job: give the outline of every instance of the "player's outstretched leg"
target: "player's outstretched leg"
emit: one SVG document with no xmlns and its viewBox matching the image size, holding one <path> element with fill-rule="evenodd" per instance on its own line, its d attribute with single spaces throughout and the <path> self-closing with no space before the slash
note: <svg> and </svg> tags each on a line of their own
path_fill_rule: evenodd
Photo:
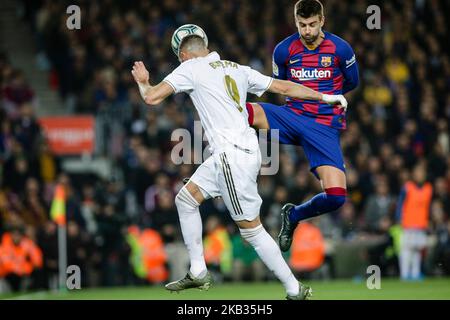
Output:
<svg viewBox="0 0 450 320">
<path fill-rule="evenodd" d="M 283 284 L 287 293 L 287 299 L 296 300 L 307 300 L 311 295 L 311 289 L 298 282 L 281 254 L 281 252 L 273 238 L 271 237 L 260 223 L 259 218 L 256 219 L 253 224 L 249 221 L 236 221 L 239 227 L 240 232 L 243 238 L 253 246 L 258 255 L 264 263 L 275 275 Z"/>
<path fill-rule="evenodd" d="M 211 276 L 207 270 L 206 264 L 204 259 L 202 237 L 202 223 L 199 208 L 200 203 L 204 200 L 199 189 L 195 184 L 190 182 L 181 189 L 175 198 L 175 202 L 178 212 L 183 238 L 188 250 L 190 261 L 190 270 L 184 278 L 170 283 L 165 286 L 166 289 L 172 291 L 179 291 L 192 288 L 208 289 L 212 282 Z"/>
<path fill-rule="evenodd" d="M 288 295 L 286 296 L 286 300 L 308 300 L 312 295 L 312 288 L 301 283 L 299 283 L 300 288 L 299 290 L 299 294 L 297 295 Z"/>
<path fill-rule="evenodd" d="M 308 201 L 300 205 L 296 206 L 289 203 L 283 206 L 281 212 L 281 229 L 278 237 L 280 249 L 285 252 L 288 251 L 291 245 L 294 231 L 299 222 L 311 218 L 339 209 L 345 202 L 346 198 L 346 188 L 345 173 L 340 169 L 330 166 L 322 166 L 315 169 L 321 179 L 322 184 L 324 188 L 324 192 L 318 194 Z"/>
<path fill-rule="evenodd" d="M 346 190 L 342 188 L 331 188 L 329 189 L 325 189 L 325 192 L 318 194 L 308 201 L 300 205 L 296 206 L 290 203 L 284 205 L 281 210 L 281 219 L 282 223 L 280 232 L 278 237 L 280 248 L 283 252 L 288 251 L 291 245 L 294 231 L 299 222 L 311 218 L 339 209 L 345 202 L 346 194 Z"/>
<path fill-rule="evenodd" d="M 201 290 L 208 290 L 212 283 L 212 277 L 208 271 L 205 276 L 201 277 L 194 277 L 191 272 L 188 272 L 185 277 L 179 280 L 165 284 L 165 288 L 170 291 L 181 291 L 186 289 L 197 288 Z"/>
<path fill-rule="evenodd" d="M 293 239 L 293 234 L 298 222 L 293 222 L 289 219 L 289 215 L 290 211 L 295 205 L 291 203 L 287 203 L 282 207 L 281 212 L 281 228 L 278 237 L 279 244 L 280 248 L 283 252 L 288 251 L 290 247 Z"/>
</svg>

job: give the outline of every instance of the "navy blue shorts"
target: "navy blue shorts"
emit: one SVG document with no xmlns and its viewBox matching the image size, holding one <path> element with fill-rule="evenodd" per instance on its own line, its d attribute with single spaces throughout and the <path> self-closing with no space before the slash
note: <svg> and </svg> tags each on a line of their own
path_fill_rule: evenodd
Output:
<svg viewBox="0 0 450 320">
<path fill-rule="evenodd" d="M 259 103 L 265 112 L 270 128 L 279 130 L 279 140 L 281 144 L 297 145 L 302 146 L 310 165 L 310 170 L 318 177 L 317 173 L 315 169 L 320 166 L 329 165 L 337 168 L 345 172 L 345 168 L 344 161 L 340 145 L 340 130 L 315 122 L 315 118 L 310 118 L 306 116 L 298 115 L 286 106 L 279 106 L 267 103 Z"/>
</svg>

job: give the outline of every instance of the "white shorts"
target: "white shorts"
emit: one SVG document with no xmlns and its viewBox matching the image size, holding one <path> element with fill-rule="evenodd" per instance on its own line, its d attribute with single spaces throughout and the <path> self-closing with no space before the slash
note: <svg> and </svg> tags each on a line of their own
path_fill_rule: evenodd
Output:
<svg viewBox="0 0 450 320">
<path fill-rule="evenodd" d="M 213 198 L 221 196 L 234 221 L 246 220 L 250 221 L 259 216 L 262 200 L 258 193 L 257 186 L 257 178 L 261 165 L 261 154 L 259 149 L 252 152 L 242 150 L 232 146 L 219 153 L 215 153 L 205 160 L 189 179 L 197 185 L 207 194 L 206 199 Z"/>
</svg>

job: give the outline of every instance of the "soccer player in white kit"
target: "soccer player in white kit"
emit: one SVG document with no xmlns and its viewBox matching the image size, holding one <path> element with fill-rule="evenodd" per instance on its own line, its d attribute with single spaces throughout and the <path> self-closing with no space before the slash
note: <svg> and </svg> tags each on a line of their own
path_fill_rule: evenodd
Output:
<svg viewBox="0 0 450 320">
<path fill-rule="evenodd" d="M 245 105 L 247 92 L 261 96 L 266 90 L 299 99 L 321 100 L 333 104 L 340 104 L 345 108 L 348 104 L 342 95 L 326 95 L 289 81 L 279 80 L 266 76 L 247 66 L 243 66 L 231 61 L 222 60 L 217 52 L 208 52 L 206 36 L 187 35 L 181 41 L 178 51 L 178 58 L 182 63 L 160 83 L 154 86 L 149 85 L 149 74 L 142 62 L 134 62 L 132 73 L 138 85 L 142 97 L 148 105 L 157 105 L 170 95 L 182 92 L 188 93 L 197 111 L 209 142 L 212 155 L 200 165 L 188 182 L 179 192 L 175 199 L 184 241 L 187 247 L 190 259 L 190 270 L 184 278 L 166 285 L 166 290 L 177 291 L 192 288 L 208 289 L 212 281 L 204 259 L 202 237 L 202 224 L 199 207 L 202 202 L 210 198 L 221 196 L 231 216 L 239 228 L 242 237 L 252 245 L 261 259 L 283 284 L 287 293 L 287 299 L 298 300 L 307 299 L 311 294 L 311 289 L 297 281 L 281 254 L 280 250 L 273 238 L 267 233 L 260 221 L 259 212 L 262 201 L 257 190 L 257 178 L 261 165 L 261 156 L 255 130 L 249 126 L 247 111 Z"/>
</svg>

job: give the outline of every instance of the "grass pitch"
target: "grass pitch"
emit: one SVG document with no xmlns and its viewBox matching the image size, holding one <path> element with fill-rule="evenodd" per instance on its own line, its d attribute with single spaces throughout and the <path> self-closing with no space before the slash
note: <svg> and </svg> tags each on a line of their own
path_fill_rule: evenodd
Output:
<svg viewBox="0 0 450 320">
<path fill-rule="evenodd" d="M 285 293 L 281 284 L 277 282 L 266 282 L 264 283 L 229 283 L 213 285 L 209 291 L 200 291 L 196 289 L 187 290 L 179 293 L 170 293 L 161 286 L 128 287 L 84 289 L 65 292 L 61 293 L 41 292 L 0 295 L 0 299 L 59 300 L 63 299 L 72 300 L 281 300 L 285 298 Z M 326 281 L 305 281 L 305 284 L 312 286 L 313 290 L 312 300 L 419 300 L 450 300 L 450 278 L 440 278 L 438 279 L 428 279 L 418 282 L 404 282 L 393 279 L 381 279 L 381 289 L 368 290 L 365 281 L 340 280 Z"/>
</svg>

